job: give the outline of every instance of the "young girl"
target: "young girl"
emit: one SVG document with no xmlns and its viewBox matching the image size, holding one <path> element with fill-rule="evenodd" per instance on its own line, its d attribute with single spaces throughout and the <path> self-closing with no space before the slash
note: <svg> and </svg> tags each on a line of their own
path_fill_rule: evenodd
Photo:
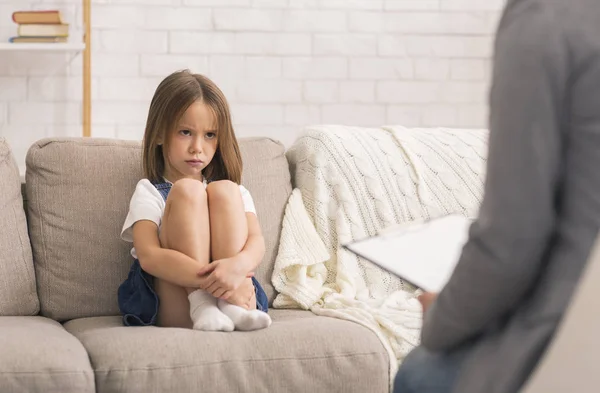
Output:
<svg viewBox="0 0 600 393">
<path fill-rule="evenodd" d="M 145 178 L 138 181 L 121 234 L 122 239 L 133 243 L 132 254 L 134 261 L 128 277 L 119 288 L 118 298 L 125 325 L 193 328 L 206 331 L 255 330 L 269 327 L 272 321 L 267 313 L 267 297 L 259 284 L 252 275 L 264 255 L 264 242 L 251 195 L 240 183 L 242 170 L 241 155 L 233 129 L 228 103 L 220 90 L 209 78 L 186 71 L 174 72 L 159 84 L 151 103 L 143 143 L 143 166 Z"/>
</svg>

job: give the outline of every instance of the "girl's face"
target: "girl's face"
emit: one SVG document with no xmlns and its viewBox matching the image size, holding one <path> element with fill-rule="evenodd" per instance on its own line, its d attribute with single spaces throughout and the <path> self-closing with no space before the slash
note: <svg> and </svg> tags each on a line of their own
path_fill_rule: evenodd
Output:
<svg viewBox="0 0 600 393">
<path fill-rule="evenodd" d="M 203 180 L 202 170 L 212 161 L 217 148 L 217 123 L 212 110 L 201 101 L 196 101 L 186 111 L 174 129 L 169 131 L 167 135 L 167 148 L 163 149 L 165 164 L 165 178 L 172 182 L 185 178 Z"/>
</svg>

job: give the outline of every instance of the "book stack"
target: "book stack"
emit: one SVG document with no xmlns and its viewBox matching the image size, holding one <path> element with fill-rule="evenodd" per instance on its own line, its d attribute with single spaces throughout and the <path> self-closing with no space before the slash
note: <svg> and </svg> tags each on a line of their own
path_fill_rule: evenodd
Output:
<svg viewBox="0 0 600 393">
<path fill-rule="evenodd" d="M 15 43 L 46 43 L 67 42 L 69 34 L 69 24 L 64 24 L 59 10 L 44 10 L 42 11 L 15 11 L 12 16 L 14 22 L 18 24 L 18 36 L 9 38 L 9 41 Z"/>
</svg>

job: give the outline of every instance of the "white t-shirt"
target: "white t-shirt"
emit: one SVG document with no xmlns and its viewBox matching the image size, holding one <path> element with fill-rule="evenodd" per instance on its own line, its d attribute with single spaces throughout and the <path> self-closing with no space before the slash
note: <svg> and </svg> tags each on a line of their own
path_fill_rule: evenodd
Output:
<svg viewBox="0 0 600 393">
<path fill-rule="evenodd" d="M 130 202 L 129 211 L 124 223 L 121 234 L 122 239 L 129 242 L 133 242 L 133 226 L 137 221 L 144 220 L 148 220 L 154 222 L 159 229 L 160 227 L 166 204 L 161 194 L 151 182 L 147 179 L 141 179 L 138 183 Z M 245 212 L 250 212 L 256 214 L 255 206 L 250 193 L 244 186 L 240 185 L 240 191 L 244 206 Z M 135 258 L 138 257 L 133 247 L 130 254 Z M 203 183 L 206 188 L 207 184 L 205 180 Z"/>
</svg>

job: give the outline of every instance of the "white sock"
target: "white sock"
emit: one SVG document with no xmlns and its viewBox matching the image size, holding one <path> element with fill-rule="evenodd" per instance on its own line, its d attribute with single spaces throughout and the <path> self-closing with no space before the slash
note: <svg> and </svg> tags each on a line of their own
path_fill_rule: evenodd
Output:
<svg viewBox="0 0 600 393">
<path fill-rule="evenodd" d="M 257 330 L 266 328 L 270 326 L 272 322 L 270 316 L 266 313 L 257 309 L 253 310 L 248 310 L 242 307 L 231 304 L 220 298 L 217 303 L 219 309 L 232 320 L 237 330 L 246 331 Z"/>
<path fill-rule="evenodd" d="M 190 315 L 193 322 L 193 329 L 205 331 L 224 331 L 228 332 L 233 331 L 235 327 L 233 321 L 217 307 L 217 299 L 203 290 L 198 289 L 190 293 L 188 297 L 190 304 Z"/>
</svg>

